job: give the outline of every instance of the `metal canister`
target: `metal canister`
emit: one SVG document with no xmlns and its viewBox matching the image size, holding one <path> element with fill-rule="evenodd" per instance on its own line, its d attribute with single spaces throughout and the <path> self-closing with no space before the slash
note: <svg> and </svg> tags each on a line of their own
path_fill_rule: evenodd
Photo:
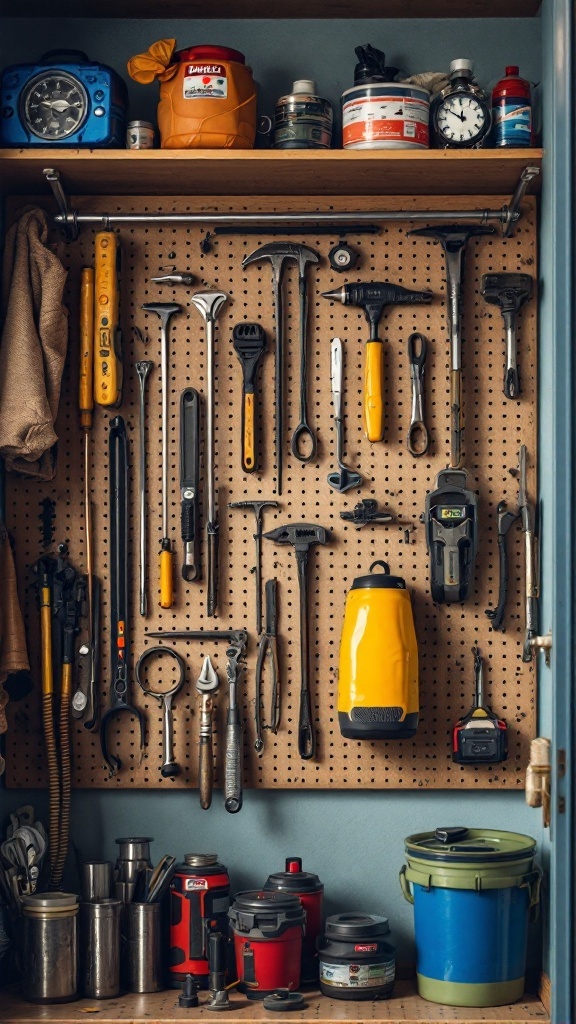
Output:
<svg viewBox="0 0 576 1024">
<path fill-rule="evenodd" d="M 83 901 L 99 900 L 104 900 L 109 898 L 111 894 L 112 876 L 112 866 L 111 862 L 105 861 L 87 861 L 82 863 L 80 867 L 81 885 L 81 896 Z"/>
<path fill-rule="evenodd" d="M 23 996 L 27 1001 L 41 1003 L 63 1003 L 78 999 L 78 897 L 74 894 L 54 892 L 25 896 L 22 900 L 23 928 L 23 962 L 25 966 L 23 981 Z"/>
<path fill-rule="evenodd" d="M 342 94 L 343 149 L 427 149 L 429 145 L 429 116 L 430 98 L 427 90 L 419 86 L 393 82 L 376 82 L 353 86 Z"/>
<path fill-rule="evenodd" d="M 97 999 L 111 998 L 120 994 L 120 928 L 122 904 L 119 900 L 106 899 L 99 901 L 83 902 L 80 907 L 81 961 L 81 985 L 84 996 Z"/>
<path fill-rule="evenodd" d="M 281 97 L 278 101 L 275 109 L 274 126 L 274 149 L 305 149 L 330 148 L 332 131 L 333 113 L 330 102 L 316 94 L 316 83 L 310 80 L 300 80 L 293 83 L 293 90 L 291 94 Z"/>
<path fill-rule="evenodd" d="M 130 903 L 128 910 L 128 987 L 131 992 L 144 993 L 159 991 L 164 987 L 164 982 L 162 966 L 161 903 Z"/>
<path fill-rule="evenodd" d="M 126 144 L 126 148 L 130 150 L 144 150 L 154 148 L 155 140 L 155 130 L 154 125 L 150 122 L 139 120 L 133 120 L 128 123 L 127 127 Z"/>
</svg>

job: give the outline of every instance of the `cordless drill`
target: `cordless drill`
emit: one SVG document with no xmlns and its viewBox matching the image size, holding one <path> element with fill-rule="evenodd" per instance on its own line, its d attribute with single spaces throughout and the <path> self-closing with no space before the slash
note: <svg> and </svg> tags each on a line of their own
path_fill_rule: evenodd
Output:
<svg viewBox="0 0 576 1024">
<path fill-rule="evenodd" d="M 413 291 L 392 283 L 371 282 L 347 284 L 321 295 L 326 298 L 363 309 L 370 328 L 370 337 L 366 345 L 366 353 L 364 383 L 364 431 L 369 441 L 374 442 L 382 440 L 384 431 L 383 375 L 383 344 L 378 335 L 379 323 L 386 306 L 402 304 L 431 303 L 433 292 L 423 291 Z"/>
</svg>

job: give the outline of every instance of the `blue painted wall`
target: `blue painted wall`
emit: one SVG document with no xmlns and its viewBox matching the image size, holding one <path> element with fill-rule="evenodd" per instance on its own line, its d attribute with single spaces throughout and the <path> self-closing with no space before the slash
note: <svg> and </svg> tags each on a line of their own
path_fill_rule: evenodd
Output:
<svg viewBox="0 0 576 1024">
<path fill-rule="evenodd" d="M 230 869 L 235 890 L 260 884 L 271 870 L 279 870 L 286 855 L 301 855 L 307 868 L 319 873 L 326 885 L 328 912 L 356 908 L 384 913 L 390 918 L 402 960 L 412 958 L 412 911 L 399 894 L 398 871 L 403 861 L 403 837 L 442 825 L 494 826 L 525 832 L 541 840 L 541 814 L 526 807 L 523 793 L 449 792 L 247 792 L 243 811 L 235 817 L 225 813 L 218 793 L 210 812 L 200 811 L 196 792 L 162 794 L 137 790 L 123 793 L 77 792 L 73 796 L 72 839 L 83 857 L 115 857 L 114 838 L 126 834 L 155 835 L 154 855 L 211 850 L 218 853 Z M 502 75 L 505 63 L 519 63 L 523 75 L 538 83 L 541 75 L 541 28 L 538 19 L 483 21 L 307 21 L 111 22 L 79 19 L 29 21 L 5 18 L 0 43 L 0 64 L 31 60 L 48 48 L 76 46 L 125 73 L 125 60 L 159 38 L 176 36 L 180 46 L 213 41 L 244 50 L 259 82 L 263 109 L 271 109 L 277 96 L 288 91 L 294 78 L 316 76 L 319 91 L 337 105 L 339 94 L 353 83 L 354 46 L 368 41 L 385 50 L 389 61 L 411 72 L 445 68 L 456 55 L 475 58 L 478 80 L 486 87 Z M 130 82 L 130 116 L 154 120 L 156 86 L 142 87 Z M 43 812 L 46 806 L 45 793 L 0 792 L 0 816 L 29 799 Z M 537 963 L 538 951 L 534 942 L 530 959 Z M 545 431 L 541 441 L 550 444 Z"/>
</svg>

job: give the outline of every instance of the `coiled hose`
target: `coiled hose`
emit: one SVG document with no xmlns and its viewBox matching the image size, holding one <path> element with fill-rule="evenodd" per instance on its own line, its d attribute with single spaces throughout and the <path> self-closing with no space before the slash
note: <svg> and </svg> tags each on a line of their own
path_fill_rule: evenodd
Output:
<svg viewBox="0 0 576 1024">
<path fill-rule="evenodd" d="M 50 868 L 50 888 L 57 888 L 55 881 L 56 866 L 59 854 L 60 836 L 60 785 L 59 770 L 53 714 L 53 694 L 44 692 L 42 699 L 42 706 L 43 722 L 48 770 L 49 794 L 49 846 Z"/>
<path fill-rule="evenodd" d="M 60 788 L 59 843 L 56 860 L 52 865 L 51 878 L 51 885 L 55 888 L 61 888 L 65 862 L 68 849 L 70 817 L 71 787 L 70 715 L 70 706 L 71 700 L 69 692 L 64 692 L 64 682 L 61 696 L 59 728 L 60 756 Z M 71 669 L 71 666 L 63 665 L 63 680 L 67 669 Z"/>
<path fill-rule="evenodd" d="M 41 638 L 42 694 L 42 712 L 48 770 L 49 796 L 49 847 L 50 869 L 50 888 L 56 888 L 53 878 L 59 854 L 60 836 L 60 778 L 53 711 L 54 683 L 53 677 L 51 617 L 52 611 L 51 590 L 47 568 L 44 563 L 40 600 Z"/>
</svg>

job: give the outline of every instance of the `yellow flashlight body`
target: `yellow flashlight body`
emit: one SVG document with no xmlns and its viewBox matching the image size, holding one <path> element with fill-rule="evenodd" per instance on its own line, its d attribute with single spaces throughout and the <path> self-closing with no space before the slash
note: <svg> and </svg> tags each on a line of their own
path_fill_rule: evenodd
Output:
<svg viewBox="0 0 576 1024">
<path fill-rule="evenodd" d="M 418 651 L 410 596 L 402 578 L 391 576 L 386 563 L 376 562 L 370 567 L 370 575 L 356 578 L 347 596 L 339 655 L 338 716 L 341 733 L 347 739 L 401 739 L 413 737 L 417 730 L 419 714 Z M 385 573 L 372 572 L 376 564 L 385 567 Z"/>
</svg>

